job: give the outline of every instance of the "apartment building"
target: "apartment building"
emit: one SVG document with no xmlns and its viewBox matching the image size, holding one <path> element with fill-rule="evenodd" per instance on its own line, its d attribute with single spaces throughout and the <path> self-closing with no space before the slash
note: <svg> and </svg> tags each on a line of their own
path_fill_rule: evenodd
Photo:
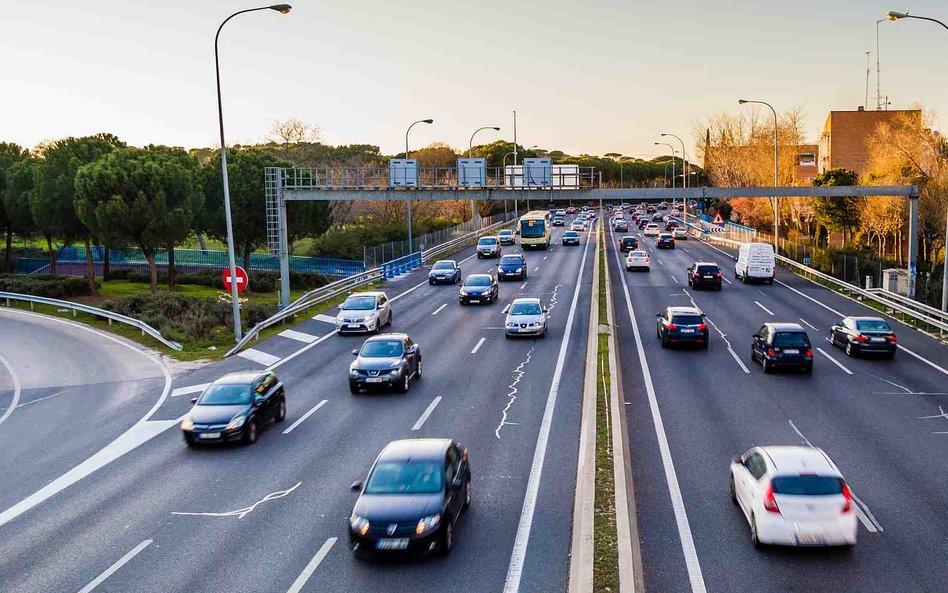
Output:
<svg viewBox="0 0 948 593">
<path fill-rule="evenodd" d="M 866 111 L 861 105 L 856 111 L 831 111 L 825 121 L 818 148 L 818 174 L 830 169 L 843 168 L 855 171 L 861 179 L 868 173 L 869 150 L 866 142 L 881 123 L 895 123 L 907 113 L 917 118 L 921 126 L 921 110 L 880 110 Z"/>
</svg>

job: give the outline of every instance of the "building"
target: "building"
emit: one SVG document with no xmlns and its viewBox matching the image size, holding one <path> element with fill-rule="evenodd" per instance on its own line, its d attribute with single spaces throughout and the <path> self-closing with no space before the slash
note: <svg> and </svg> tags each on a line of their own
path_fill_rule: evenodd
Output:
<svg viewBox="0 0 948 593">
<path fill-rule="evenodd" d="M 867 141 L 881 123 L 895 123 L 907 113 L 917 118 L 921 123 L 921 110 L 881 110 L 867 111 L 861 106 L 855 111 L 830 111 L 823 128 L 818 149 L 819 158 L 818 174 L 830 169 L 843 168 L 855 171 L 862 180 L 868 172 L 869 151 Z"/>
<path fill-rule="evenodd" d="M 796 152 L 795 156 L 793 178 L 794 185 L 803 186 L 807 186 L 812 185 L 812 181 L 819 173 L 818 163 L 819 149 L 819 145 L 815 144 L 806 144 L 795 147 Z"/>
</svg>

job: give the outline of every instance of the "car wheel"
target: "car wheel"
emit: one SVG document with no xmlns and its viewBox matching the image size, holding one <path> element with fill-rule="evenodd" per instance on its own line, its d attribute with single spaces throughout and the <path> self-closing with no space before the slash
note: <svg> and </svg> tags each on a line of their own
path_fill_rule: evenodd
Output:
<svg viewBox="0 0 948 593">
<path fill-rule="evenodd" d="M 660 337 L 661 341 L 661 346 L 662 348 L 666 348 L 668 347 L 668 343 L 665 337 L 663 336 Z"/>
<path fill-rule="evenodd" d="M 762 370 L 764 374 L 766 374 L 770 373 L 772 369 L 770 365 L 769 366 L 769 362 L 766 358 L 762 358 Z"/>
<path fill-rule="evenodd" d="M 750 522 L 751 534 L 751 539 L 752 543 L 755 548 L 761 548 L 763 545 L 759 538 L 756 522 L 756 518 L 752 515 Z"/>
<path fill-rule="evenodd" d="M 419 359 L 416 371 L 416 379 L 418 379 L 422 378 L 423 372 L 423 366 L 422 361 L 423 360 Z"/>
<path fill-rule="evenodd" d="M 709 347 L 709 339 L 707 339 L 703 342 L 702 347 L 702 349 L 707 350 Z"/>
<path fill-rule="evenodd" d="M 453 547 L 453 525 L 449 520 L 445 525 L 441 542 L 441 553 L 444 555 L 449 555 Z"/>
<path fill-rule="evenodd" d="M 757 362 L 756 354 L 753 348 L 752 347 L 751 354 L 751 361 L 755 363 Z"/>
<path fill-rule="evenodd" d="M 406 372 L 401 383 L 398 386 L 398 391 L 401 393 L 408 393 L 410 388 L 410 380 L 407 372 Z"/>
<path fill-rule="evenodd" d="M 434 285 L 435 283 L 434 281 L 429 279 L 429 285 Z"/>
<path fill-rule="evenodd" d="M 849 357 L 853 357 L 855 353 L 853 349 L 852 344 L 851 342 L 848 342 L 845 347 L 845 354 Z"/>
<path fill-rule="evenodd" d="M 280 402 L 275 419 L 276 422 L 283 422 L 286 417 L 286 404 L 285 399 Z"/>
<path fill-rule="evenodd" d="M 465 510 L 469 509 L 472 503 L 472 499 L 470 490 L 471 490 L 470 482 L 469 480 L 466 487 L 465 498 L 463 509 Z"/>
<path fill-rule="evenodd" d="M 198 445 L 196 441 L 193 437 L 187 436 L 185 436 L 184 439 L 186 443 L 186 445 L 190 448 L 196 448 Z"/>
<path fill-rule="evenodd" d="M 258 435 L 257 425 L 255 420 L 250 420 L 245 427 L 243 439 L 244 444 L 249 445 L 253 445 L 257 441 Z"/>
<path fill-rule="evenodd" d="M 349 381 L 349 389 L 350 393 L 354 395 L 359 393 L 360 390 L 357 383 Z"/>
<path fill-rule="evenodd" d="M 729 482 L 729 491 L 731 500 L 734 505 L 737 506 L 739 505 L 736 494 L 733 473 Z"/>
<path fill-rule="evenodd" d="M 721 291 L 723 286 L 723 284 L 719 282 L 716 288 L 717 291 Z"/>
<path fill-rule="evenodd" d="M 891 353 L 887 353 L 885 357 L 888 360 L 892 360 L 894 359 L 896 355 L 896 351 L 894 349 Z"/>
<path fill-rule="evenodd" d="M 505 332 L 504 337 L 505 335 L 505 339 L 512 339 L 512 336 L 508 333 Z"/>
</svg>

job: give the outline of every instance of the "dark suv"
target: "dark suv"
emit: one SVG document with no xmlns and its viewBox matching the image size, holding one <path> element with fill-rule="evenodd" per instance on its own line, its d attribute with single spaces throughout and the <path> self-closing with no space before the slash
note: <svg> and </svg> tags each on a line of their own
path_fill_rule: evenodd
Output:
<svg viewBox="0 0 948 593">
<path fill-rule="evenodd" d="M 695 288 L 706 287 L 711 287 L 717 290 L 721 290 L 723 279 L 721 270 L 714 262 L 695 262 L 687 269 L 688 275 L 688 285 Z"/>
<path fill-rule="evenodd" d="M 638 241 L 636 237 L 626 236 L 622 237 L 619 243 L 619 252 L 628 252 L 633 251 L 638 249 Z"/>
<path fill-rule="evenodd" d="M 702 312 L 694 307 L 669 307 L 656 315 L 657 320 L 656 331 L 657 336 L 661 341 L 661 346 L 665 348 L 673 344 L 694 344 L 706 349 L 709 343 L 709 331 Z"/>
<path fill-rule="evenodd" d="M 805 330 L 798 323 L 765 323 L 752 338 L 752 361 L 761 361 L 763 373 L 768 373 L 777 368 L 784 368 L 789 367 L 801 370 L 808 374 L 812 373 L 813 363 L 813 353 L 810 340 Z"/>
<path fill-rule="evenodd" d="M 380 388 L 392 388 L 402 393 L 407 393 L 410 387 L 410 382 L 422 377 L 422 358 L 420 345 L 413 342 L 407 334 L 393 333 L 376 336 L 366 340 L 361 349 L 351 351 L 356 358 L 351 364 L 349 371 L 349 392 L 356 395 L 361 389 Z"/>
</svg>

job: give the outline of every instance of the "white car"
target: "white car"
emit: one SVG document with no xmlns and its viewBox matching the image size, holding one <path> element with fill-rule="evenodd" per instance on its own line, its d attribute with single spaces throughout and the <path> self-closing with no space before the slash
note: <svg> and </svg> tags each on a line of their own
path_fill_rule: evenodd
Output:
<svg viewBox="0 0 948 593">
<path fill-rule="evenodd" d="M 798 546 L 851 546 L 856 543 L 858 526 L 853 497 L 839 470 L 822 449 L 806 446 L 768 446 L 754 448 L 739 457 L 732 458 L 730 487 L 732 500 L 742 511 L 750 527 L 751 539 L 754 545 L 768 544 Z"/>
<path fill-rule="evenodd" d="M 520 335 L 529 336 L 538 336 L 542 338 L 546 336 L 548 320 L 547 315 L 548 309 L 539 298 L 516 298 L 505 312 L 505 337 L 509 338 Z"/>
<path fill-rule="evenodd" d="M 577 219 L 571 225 L 571 230 L 580 231 L 586 231 L 586 225 L 585 220 Z"/>
<path fill-rule="evenodd" d="M 659 225 L 655 223 L 649 223 L 644 230 L 644 236 L 657 237 L 661 231 Z"/>
<path fill-rule="evenodd" d="M 629 252 L 626 258 L 626 268 L 628 272 L 634 269 L 643 269 L 646 271 L 650 271 L 650 258 L 647 252 L 639 250 Z"/>
<path fill-rule="evenodd" d="M 496 236 L 487 236 L 479 238 L 476 249 L 478 259 L 486 257 L 500 257 L 502 253 L 502 246 L 500 238 Z"/>
<path fill-rule="evenodd" d="M 348 333 L 378 333 L 383 326 L 392 325 L 392 312 L 388 297 L 384 292 L 374 291 L 351 294 L 341 306 L 335 322 L 336 328 L 339 334 Z"/>
<path fill-rule="evenodd" d="M 688 236 L 687 230 L 683 227 L 677 227 L 672 230 L 672 235 L 675 240 L 687 240 Z"/>
<path fill-rule="evenodd" d="M 567 214 L 566 210 L 564 209 L 559 209 L 555 211 L 555 216 L 564 216 L 564 218 Z"/>
</svg>

